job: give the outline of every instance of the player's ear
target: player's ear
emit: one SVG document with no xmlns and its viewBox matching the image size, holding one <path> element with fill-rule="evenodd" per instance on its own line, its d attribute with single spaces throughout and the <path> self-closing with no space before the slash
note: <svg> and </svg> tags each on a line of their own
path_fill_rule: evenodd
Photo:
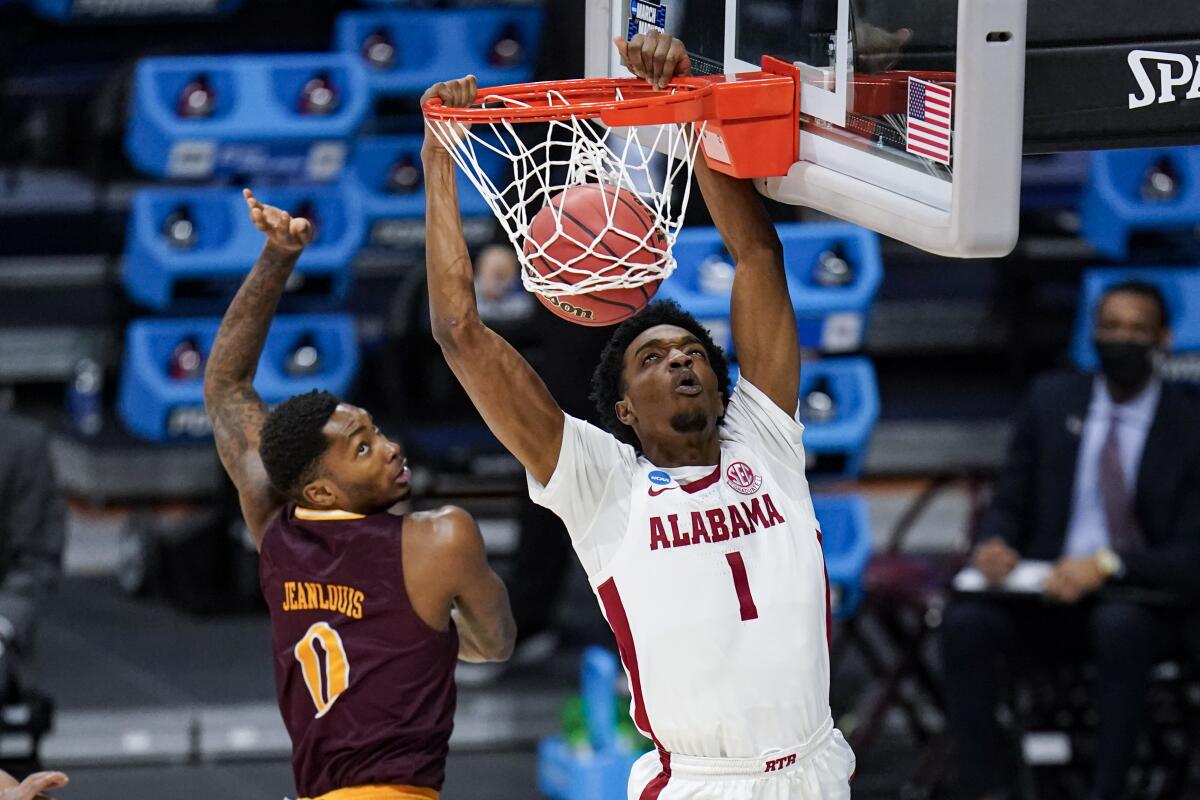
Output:
<svg viewBox="0 0 1200 800">
<path fill-rule="evenodd" d="M 325 478 L 319 478 L 306 485 L 302 491 L 303 500 L 308 507 L 319 509 L 333 509 L 337 507 L 338 500 L 336 491 L 332 484 Z"/>
<path fill-rule="evenodd" d="M 615 403 L 615 410 L 618 420 L 623 424 L 632 427 L 637 418 L 632 408 L 632 404 L 626 399 L 621 399 Z"/>
</svg>

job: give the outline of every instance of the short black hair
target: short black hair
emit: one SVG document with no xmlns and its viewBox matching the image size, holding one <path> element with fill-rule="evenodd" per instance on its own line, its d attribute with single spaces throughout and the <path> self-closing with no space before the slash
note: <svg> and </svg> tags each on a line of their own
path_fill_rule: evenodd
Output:
<svg viewBox="0 0 1200 800">
<path fill-rule="evenodd" d="M 730 384 L 728 362 L 723 349 L 716 344 L 708 331 L 697 319 L 673 301 L 662 300 L 653 302 L 618 326 L 603 350 L 599 362 L 592 375 L 590 396 L 603 424 L 618 440 L 640 449 L 640 443 L 632 428 L 620 422 L 614 407 L 625 393 L 623 370 L 625 353 L 631 343 L 645 330 L 660 325 L 673 325 L 687 330 L 697 338 L 708 354 L 709 362 L 717 376 L 719 391 L 723 398 L 728 398 Z"/>
<path fill-rule="evenodd" d="M 268 416 L 261 430 L 259 451 L 269 479 L 274 488 L 289 498 L 300 501 L 302 488 L 317 476 L 320 459 L 331 443 L 322 429 L 339 403 L 339 399 L 328 391 L 315 391 L 291 397 L 276 407 Z"/>
<path fill-rule="evenodd" d="M 1156 304 L 1159 310 L 1159 327 L 1165 329 L 1171 327 L 1171 312 L 1170 307 L 1161 288 L 1152 282 L 1140 280 L 1127 280 L 1110 285 L 1105 288 L 1096 307 L 1097 315 L 1100 308 L 1113 294 L 1122 293 L 1136 294 L 1151 300 Z"/>
</svg>

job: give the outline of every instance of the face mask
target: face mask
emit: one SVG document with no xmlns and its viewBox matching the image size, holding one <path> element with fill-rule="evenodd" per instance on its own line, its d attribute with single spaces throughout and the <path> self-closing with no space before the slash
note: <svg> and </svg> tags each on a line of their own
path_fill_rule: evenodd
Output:
<svg viewBox="0 0 1200 800">
<path fill-rule="evenodd" d="M 1099 356 L 1101 371 L 1114 386 L 1126 390 L 1136 389 L 1146 382 L 1153 370 L 1153 345 L 1128 341 L 1103 341 L 1095 340 L 1094 345 Z"/>
</svg>

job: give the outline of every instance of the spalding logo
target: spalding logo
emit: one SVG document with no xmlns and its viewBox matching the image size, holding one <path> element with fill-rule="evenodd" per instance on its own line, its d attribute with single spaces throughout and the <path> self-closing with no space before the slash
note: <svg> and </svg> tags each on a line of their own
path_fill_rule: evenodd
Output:
<svg viewBox="0 0 1200 800">
<path fill-rule="evenodd" d="M 740 461 L 731 463 L 725 474 L 730 487 L 741 494 L 748 495 L 756 493 L 760 487 L 762 482 L 761 477 L 756 475 L 748 465 Z"/>
<path fill-rule="evenodd" d="M 656 470 L 648 473 L 648 478 L 652 484 L 660 486 L 666 486 L 671 482 L 671 478 L 669 474 L 660 470 Z"/>
<path fill-rule="evenodd" d="M 1184 87 L 1189 87 L 1183 99 L 1200 99 L 1200 55 L 1190 56 L 1180 54 L 1139 49 L 1131 51 L 1127 58 L 1129 66 L 1138 85 L 1140 93 L 1129 93 L 1128 98 L 1130 110 L 1156 104 L 1172 103 L 1177 100 L 1176 91 Z M 1158 87 L 1154 85 L 1147 68 L 1147 63 L 1154 64 L 1158 77 Z"/>
<path fill-rule="evenodd" d="M 561 301 L 555 297 L 547 297 L 548 302 L 561 309 L 565 312 L 581 318 L 590 319 L 594 318 L 592 310 L 578 307 L 566 301 Z"/>
</svg>

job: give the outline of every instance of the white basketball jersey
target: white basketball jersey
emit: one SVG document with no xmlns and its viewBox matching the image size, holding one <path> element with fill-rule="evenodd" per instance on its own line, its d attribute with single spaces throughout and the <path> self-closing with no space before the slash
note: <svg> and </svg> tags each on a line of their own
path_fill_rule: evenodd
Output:
<svg viewBox="0 0 1200 800">
<path fill-rule="evenodd" d="M 717 466 L 660 469 L 606 432 L 568 415 L 556 471 L 545 488 L 529 477 L 530 497 L 562 517 L 620 648 L 633 696 L 631 714 L 636 725 L 666 751 L 700 757 L 751 758 L 804 742 L 829 720 L 828 590 L 819 535 L 804 469 L 803 426 L 743 378 L 732 394 L 720 432 L 721 463 Z"/>
</svg>

